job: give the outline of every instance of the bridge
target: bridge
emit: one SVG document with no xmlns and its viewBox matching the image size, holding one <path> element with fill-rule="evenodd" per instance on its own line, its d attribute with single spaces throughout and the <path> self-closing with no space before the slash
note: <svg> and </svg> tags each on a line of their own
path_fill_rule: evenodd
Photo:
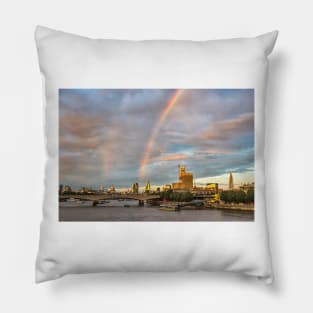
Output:
<svg viewBox="0 0 313 313">
<path fill-rule="evenodd" d="M 92 205 L 95 206 L 102 200 L 123 200 L 121 199 L 130 200 L 138 200 L 139 202 L 139 206 L 143 206 L 144 205 L 144 201 L 151 200 L 156 200 L 160 199 L 160 195 L 150 194 L 138 194 L 134 193 L 124 194 L 112 193 L 114 194 L 77 194 L 59 195 L 59 201 L 64 201 L 71 198 L 74 199 L 85 201 L 92 201 Z"/>
</svg>

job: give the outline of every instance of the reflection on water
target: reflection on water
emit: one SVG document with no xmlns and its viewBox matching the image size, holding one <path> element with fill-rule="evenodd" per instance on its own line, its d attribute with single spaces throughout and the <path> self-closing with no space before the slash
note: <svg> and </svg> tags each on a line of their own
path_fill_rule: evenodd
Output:
<svg viewBox="0 0 313 313">
<path fill-rule="evenodd" d="M 252 212 L 229 211 L 205 209 L 183 210 L 177 212 L 167 211 L 161 211 L 158 206 L 152 206 L 145 203 L 145 207 L 138 207 L 138 200 L 127 200 L 121 201 L 115 200 L 111 200 L 100 203 L 95 207 L 93 207 L 91 201 L 78 201 L 60 202 L 59 217 L 60 221 L 254 221 L 254 213 Z"/>
</svg>

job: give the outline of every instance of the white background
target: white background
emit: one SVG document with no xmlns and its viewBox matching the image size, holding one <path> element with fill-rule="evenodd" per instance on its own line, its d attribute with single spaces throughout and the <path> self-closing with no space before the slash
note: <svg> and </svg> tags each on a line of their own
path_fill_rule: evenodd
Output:
<svg viewBox="0 0 313 313">
<path fill-rule="evenodd" d="M 312 312 L 313 244 L 313 210 L 312 201 L 313 187 L 312 156 L 313 119 L 312 86 L 313 54 L 312 31 L 313 27 L 311 1 L 268 1 L 237 0 L 233 1 L 184 1 L 180 0 L 170 1 L 113 1 L 39 1 L 34 0 L 22 1 L 1 1 L 0 8 L 0 121 L 1 162 L 0 181 L 1 211 L 0 244 L 1 250 L 0 308 L 1 312 L 148 312 L 198 312 L 202 311 L 223 312 Z M 93 37 L 136 39 L 187 39 L 202 40 L 231 37 L 250 36 L 277 29 L 280 33 L 271 61 L 267 108 L 267 133 L 266 140 L 268 213 L 274 268 L 276 280 L 272 286 L 266 286 L 256 280 L 228 274 L 191 273 L 161 274 L 110 274 L 69 276 L 57 281 L 34 285 L 34 264 L 38 243 L 43 187 L 43 176 L 45 157 L 43 127 L 43 114 L 41 84 L 33 35 L 36 24 Z"/>
</svg>

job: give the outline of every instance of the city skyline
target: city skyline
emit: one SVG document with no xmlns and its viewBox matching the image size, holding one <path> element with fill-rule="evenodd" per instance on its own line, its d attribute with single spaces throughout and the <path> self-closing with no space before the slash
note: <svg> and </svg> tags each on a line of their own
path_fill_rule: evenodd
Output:
<svg viewBox="0 0 313 313">
<path fill-rule="evenodd" d="M 143 187 L 148 179 L 152 186 L 159 186 L 175 181 L 177 174 L 177 164 L 183 164 L 192 169 L 195 177 L 194 183 L 199 185 L 216 180 L 222 185 L 228 183 L 228 174 L 230 170 L 236 175 L 235 185 L 254 181 L 254 91 L 250 89 L 134 89 L 127 90 L 115 89 L 59 89 L 59 182 L 77 188 L 84 186 L 114 185 L 118 188 L 127 188 L 136 181 Z"/>
<path fill-rule="evenodd" d="M 65 187 L 70 187 L 74 191 L 80 190 L 84 188 L 96 191 L 108 191 L 112 186 L 117 190 L 115 191 L 120 191 L 124 192 L 132 189 L 132 185 L 137 182 L 132 183 L 131 186 L 125 187 L 116 186 L 116 185 L 108 183 L 109 184 L 91 185 L 83 184 L 79 186 L 74 186 L 63 184 L 60 181 L 60 186 Z M 229 180 L 229 173 L 219 176 L 221 177 L 205 177 L 200 180 L 195 177 L 193 187 L 204 187 L 211 183 L 217 183 L 220 187 L 220 189 L 225 190 L 229 190 L 229 183 L 223 183 L 227 180 Z M 138 186 L 139 191 L 144 191 L 147 183 L 151 184 L 150 185 L 151 191 L 156 191 L 159 187 L 161 191 L 167 184 L 173 184 L 173 182 L 168 182 L 161 185 L 156 185 L 152 183 L 149 179 Z M 238 180 L 238 183 L 234 179 L 233 188 L 236 189 L 246 184 L 253 184 L 254 182 L 253 174 L 251 180 L 246 180 L 246 176 L 244 176 L 244 181 L 242 178 Z"/>
</svg>

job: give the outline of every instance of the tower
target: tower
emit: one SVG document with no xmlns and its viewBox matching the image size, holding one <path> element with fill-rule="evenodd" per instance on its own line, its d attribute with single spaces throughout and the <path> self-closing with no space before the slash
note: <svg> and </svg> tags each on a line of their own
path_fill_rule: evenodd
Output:
<svg viewBox="0 0 313 313">
<path fill-rule="evenodd" d="M 234 186 L 233 175 L 232 176 L 232 171 L 230 171 L 229 176 L 229 190 L 233 190 Z"/>
<path fill-rule="evenodd" d="M 191 190 L 193 187 L 193 174 L 190 172 L 186 172 L 186 166 L 184 165 L 178 165 L 179 172 L 178 173 L 178 177 L 179 181 L 174 183 L 173 184 L 173 189 L 186 189 Z"/>
<path fill-rule="evenodd" d="M 182 178 L 186 173 L 186 167 L 182 165 L 178 165 L 179 171 L 179 179 L 183 179 Z"/>
<path fill-rule="evenodd" d="M 150 192 L 151 188 L 150 181 L 148 180 L 145 187 L 145 192 L 148 193 Z"/>
</svg>

